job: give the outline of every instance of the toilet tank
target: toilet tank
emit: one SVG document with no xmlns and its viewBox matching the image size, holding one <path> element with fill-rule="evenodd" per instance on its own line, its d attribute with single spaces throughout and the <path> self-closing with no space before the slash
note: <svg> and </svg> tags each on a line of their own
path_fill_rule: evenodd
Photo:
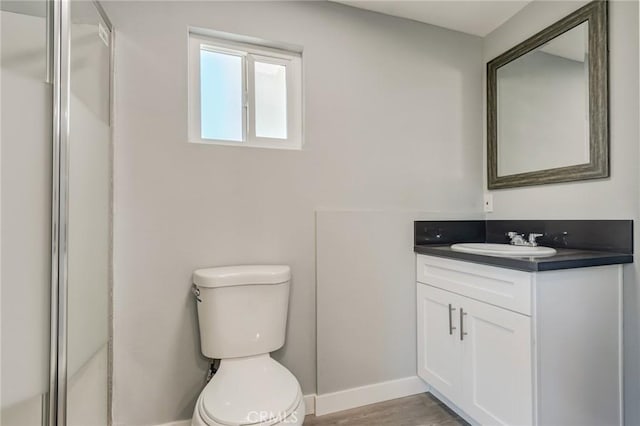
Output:
<svg viewBox="0 0 640 426">
<path fill-rule="evenodd" d="M 217 359 L 243 357 L 268 353 L 278 349 L 284 345 L 290 282 L 290 267 L 283 265 L 244 265 L 209 268 L 196 270 L 193 274 L 194 292 L 197 296 L 197 307 L 200 333 L 201 351 L 206 357 Z"/>
</svg>

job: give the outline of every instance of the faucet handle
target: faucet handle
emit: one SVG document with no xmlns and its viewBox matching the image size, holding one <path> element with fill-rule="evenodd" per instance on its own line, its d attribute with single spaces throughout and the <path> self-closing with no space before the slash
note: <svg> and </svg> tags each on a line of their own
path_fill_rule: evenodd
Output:
<svg viewBox="0 0 640 426">
<path fill-rule="evenodd" d="M 510 239 L 510 244 L 515 245 L 526 245 L 525 241 L 524 240 L 524 235 L 516 232 L 509 232 L 505 235 Z"/>
<path fill-rule="evenodd" d="M 542 233 L 530 233 L 528 238 L 530 246 L 537 246 L 537 241 L 535 240 L 539 237 L 541 237 L 545 235 Z"/>
</svg>

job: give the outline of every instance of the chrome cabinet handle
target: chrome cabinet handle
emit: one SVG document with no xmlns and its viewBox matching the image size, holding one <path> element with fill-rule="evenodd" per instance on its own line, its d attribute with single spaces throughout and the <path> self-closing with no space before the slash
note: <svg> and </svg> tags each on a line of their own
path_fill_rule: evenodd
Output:
<svg viewBox="0 0 640 426">
<path fill-rule="evenodd" d="M 453 335 L 453 330 L 457 329 L 453 326 L 452 319 L 452 312 L 455 311 L 456 308 L 452 307 L 452 304 L 449 304 L 448 306 L 448 310 L 449 328 L 449 334 L 452 335 Z"/>
<path fill-rule="evenodd" d="M 468 315 L 466 314 L 468 313 L 464 312 L 462 308 L 460 308 L 460 340 L 462 341 L 464 340 L 464 336 L 468 334 L 469 333 L 464 332 L 464 316 Z"/>
</svg>

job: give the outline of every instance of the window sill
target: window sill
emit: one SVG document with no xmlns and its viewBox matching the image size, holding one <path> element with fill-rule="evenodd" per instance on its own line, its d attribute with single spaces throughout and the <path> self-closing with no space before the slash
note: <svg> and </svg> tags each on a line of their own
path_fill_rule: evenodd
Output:
<svg viewBox="0 0 640 426">
<path fill-rule="evenodd" d="M 274 149 L 298 151 L 302 150 L 302 141 L 290 140 L 284 141 L 280 140 L 271 142 L 238 142 L 223 140 L 197 139 L 190 138 L 188 143 L 203 145 L 216 145 L 243 148 L 257 148 Z"/>
</svg>

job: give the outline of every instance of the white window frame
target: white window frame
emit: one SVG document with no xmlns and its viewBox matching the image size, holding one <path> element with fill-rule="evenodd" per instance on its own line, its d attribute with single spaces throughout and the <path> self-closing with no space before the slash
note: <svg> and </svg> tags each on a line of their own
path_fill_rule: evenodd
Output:
<svg viewBox="0 0 640 426">
<path fill-rule="evenodd" d="M 302 56 L 300 51 L 288 50 L 245 42 L 203 34 L 203 30 L 197 31 L 190 28 L 189 33 L 188 78 L 188 140 L 192 143 L 210 144 L 232 146 L 301 150 L 303 144 L 302 129 Z M 234 55 L 242 57 L 243 87 L 242 113 L 243 141 L 237 141 L 210 139 L 203 139 L 201 133 L 200 59 L 201 48 L 215 52 Z M 256 137 L 255 114 L 254 65 L 256 60 L 260 62 L 282 65 L 286 68 L 287 112 L 287 139 Z M 239 40 L 243 36 L 233 36 Z"/>
</svg>

